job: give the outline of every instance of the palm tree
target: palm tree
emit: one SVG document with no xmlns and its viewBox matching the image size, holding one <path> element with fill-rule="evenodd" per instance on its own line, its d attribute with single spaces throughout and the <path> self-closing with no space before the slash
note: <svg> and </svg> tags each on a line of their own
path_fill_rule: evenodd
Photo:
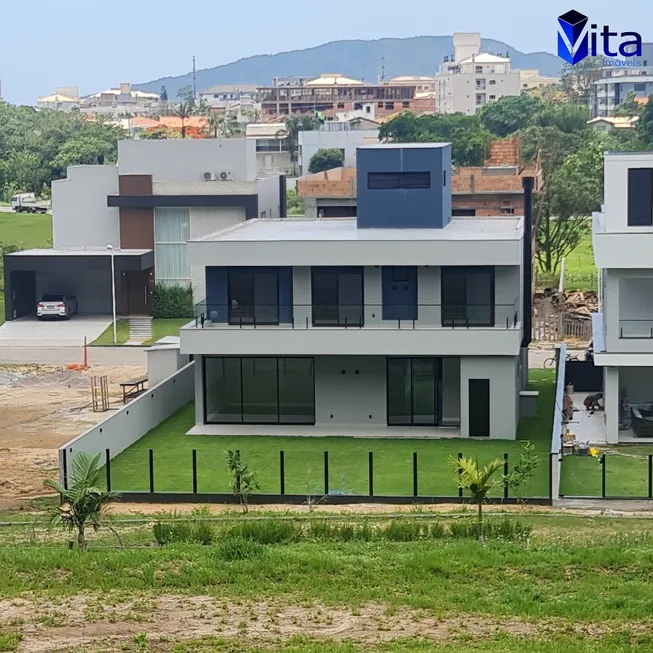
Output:
<svg viewBox="0 0 653 653">
<path fill-rule="evenodd" d="M 293 164 L 293 176 L 297 176 L 296 166 L 298 150 L 298 135 L 300 131 L 311 131 L 319 129 L 320 123 L 314 116 L 307 115 L 289 117 L 285 121 L 285 132 L 287 132 L 286 140 L 291 160 Z"/>
<path fill-rule="evenodd" d="M 186 138 L 186 129 L 185 120 L 193 114 L 193 109 L 190 102 L 181 102 L 175 106 L 173 113 L 175 116 L 181 119 L 181 134 L 182 138 Z"/>
<path fill-rule="evenodd" d="M 482 505 L 486 498 L 489 491 L 501 482 L 497 479 L 492 479 L 496 472 L 502 468 L 504 461 L 495 459 L 481 469 L 477 459 L 463 457 L 459 459 L 450 456 L 450 464 L 454 467 L 457 481 L 459 487 L 470 492 L 472 500 L 478 507 L 478 514 L 477 521 L 479 542 L 484 543 Z"/>
<path fill-rule="evenodd" d="M 77 531 L 78 548 L 84 552 L 87 548 L 85 530 L 90 525 L 96 532 L 103 524 L 103 512 L 107 505 L 119 498 L 119 493 L 105 491 L 99 487 L 100 467 L 100 453 L 94 456 L 85 452 L 80 452 L 74 457 L 67 489 L 55 481 L 47 480 L 43 484 L 59 493 L 61 502 L 58 508 L 54 509 L 50 521 L 51 526 L 57 524 L 70 531 Z"/>
</svg>

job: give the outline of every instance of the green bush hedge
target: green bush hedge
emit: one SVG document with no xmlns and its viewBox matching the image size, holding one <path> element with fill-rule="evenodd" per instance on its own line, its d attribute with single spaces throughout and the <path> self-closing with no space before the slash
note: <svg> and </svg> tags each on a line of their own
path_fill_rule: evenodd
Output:
<svg viewBox="0 0 653 653">
<path fill-rule="evenodd" d="M 192 318 L 194 315 L 194 308 L 192 294 L 192 289 L 190 284 L 182 286 L 169 286 L 161 284 L 156 284 L 153 296 L 153 307 L 152 314 L 153 318 Z"/>
</svg>

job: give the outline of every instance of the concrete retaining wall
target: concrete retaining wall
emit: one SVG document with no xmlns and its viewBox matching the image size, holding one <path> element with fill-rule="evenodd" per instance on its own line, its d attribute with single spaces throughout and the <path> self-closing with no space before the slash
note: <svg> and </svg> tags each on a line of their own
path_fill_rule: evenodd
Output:
<svg viewBox="0 0 653 653">
<path fill-rule="evenodd" d="M 106 449 L 110 449 L 111 458 L 115 457 L 194 398 L 194 362 L 191 362 L 174 374 L 149 390 L 82 434 L 68 442 L 59 449 L 59 474 L 61 484 L 64 479 L 64 450 L 68 473 L 75 455 L 82 451 L 94 454 L 101 453 L 103 456 Z"/>
</svg>

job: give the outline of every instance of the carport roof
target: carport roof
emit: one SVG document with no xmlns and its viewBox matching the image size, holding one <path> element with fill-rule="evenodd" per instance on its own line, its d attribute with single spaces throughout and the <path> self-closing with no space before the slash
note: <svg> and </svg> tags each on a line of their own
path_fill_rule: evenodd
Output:
<svg viewBox="0 0 653 653">
<path fill-rule="evenodd" d="M 110 251 L 103 247 L 96 248 L 66 248 L 32 249 L 15 252 L 6 256 L 110 256 Z M 141 256 L 153 251 L 150 249 L 116 249 L 113 250 L 115 256 Z"/>
</svg>

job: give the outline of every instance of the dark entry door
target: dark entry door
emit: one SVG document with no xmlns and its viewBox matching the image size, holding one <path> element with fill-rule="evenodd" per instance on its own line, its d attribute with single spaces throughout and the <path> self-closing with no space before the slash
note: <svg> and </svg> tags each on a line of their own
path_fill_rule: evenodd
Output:
<svg viewBox="0 0 653 653">
<path fill-rule="evenodd" d="M 469 379 L 468 391 L 469 437 L 489 437 L 490 433 L 490 381 L 487 379 Z"/>
<path fill-rule="evenodd" d="M 151 270 L 145 270 L 143 271 L 133 271 L 126 273 L 127 283 L 128 315 L 151 315 L 152 312 L 151 305 L 150 284 Z"/>
<path fill-rule="evenodd" d="M 36 312 L 36 302 L 35 273 L 32 271 L 13 271 L 11 274 L 11 282 L 12 302 L 13 308 L 11 317 L 14 319 Z"/>
</svg>

